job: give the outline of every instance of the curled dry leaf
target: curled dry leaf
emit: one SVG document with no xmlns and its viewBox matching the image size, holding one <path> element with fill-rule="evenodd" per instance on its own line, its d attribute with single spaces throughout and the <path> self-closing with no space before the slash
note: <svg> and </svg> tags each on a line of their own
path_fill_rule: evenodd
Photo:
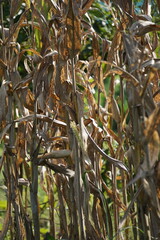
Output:
<svg viewBox="0 0 160 240">
<path fill-rule="evenodd" d="M 158 70 L 160 69 L 160 59 L 149 59 L 151 60 L 146 60 L 146 61 L 142 63 L 141 68 L 145 68 L 148 67 Z"/>
<path fill-rule="evenodd" d="M 111 97 L 111 101 L 112 111 L 112 116 L 114 120 L 115 120 L 117 124 L 119 124 L 121 120 L 119 107 L 118 106 L 117 102 L 114 97 Z"/>
<path fill-rule="evenodd" d="M 52 151 L 52 152 L 41 155 L 40 155 L 36 158 L 39 159 L 39 163 L 40 163 L 44 160 L 47 159 L 56 158 L 54 159 L 61 158 L 65 158 L 70 156 L 71 155 L 71 151 L 66 149 L 62 150 L 60 150 Z"/>
<path fill-rule="evenodd" d="M 84 129 L 86 130 L 88 137 L 89 141 L 91 142 L 95 150 L 99 152 L 104 158 L 117 167 L 122 169 L 127 172 L 128 172 L 128 169 L 123 162 L 120 161 L 107 155 L 96 143 L 93 139 L 88 132 L 86 128 Z"/>
<path fill-rule="evenodd" d="M 52 170 L 56 172 L 54 173 L 58 173 L 63 174 L 71 178 L 74 177 L 75 173 L 74 171 L 70 169 L 65 167 L 66 166 L 54 164 L 49 162 L 50 161 L 45 161 L 43 164 Z"/>
<path fill-rule="evenodd" d="M 23 178 L 19 178 L 18 181 L 19 186 L 20 185 L 29 186 L 29 181 Z"/>
<path fill-rule="evenodd" d="M 154 23 L 149 21 L 139 20 L 132 24 L 131 28 L 130 26 L 130 31 L 133 36 L 137 36 L 139 37 L 144 35 L 149 32 L 158 31 L 160 31 L 160 25 L 158 25 Z"/>
<path fill-rule="evenodd" d="M 149 21 L 152 22 L 152 20 L 151 16 L 143 14 L 138 14 L 140 15 L 136 15 L 136 19 L 141 20 Z"/>
</svg>

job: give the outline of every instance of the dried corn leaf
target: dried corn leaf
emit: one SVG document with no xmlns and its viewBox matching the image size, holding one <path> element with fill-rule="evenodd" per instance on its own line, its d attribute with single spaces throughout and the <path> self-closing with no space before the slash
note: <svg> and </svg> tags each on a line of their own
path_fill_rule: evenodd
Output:
<svg viewBox="0 0 160 240">
<path fill-rule="evenodd" d="M 66 36 L 66 46 L 68 51 L 69 51 L 71 59 L 72 58 L 80 51 L 81 45 L 81 38 L 80 36 L 81 32 L 81 28 L 80 19 L 76 16 L 74 14 L 72 1 L 70 0 L 69 1 L 69 9 L 66 20 L 66 25 L 67 29 Z"/>
<path fill-rule="evenodd" d="M 80 13 L 81 17 L 83 15 L 88 11 L 92 4 L 94 0 L 85 0 L 87 1 L 83 1 L 82 11 L 81 9 Z"/>
<path fill-rule="evenodd" d="M 154 131 L 152 137 L 150 139 L 148 146 L 149 153 L 150 165 L 152 166 L 156 165 L 155 164 L 158 160 L 159 155 L 160 151 L 160 140 L 159 135 L 157 131 Z"/>
<path fill-rule="evenodd" d="M 146 137 L 147 140 L 149 141 L 152 137 L 155 130 L 157 130 L 157 129 L 160 124 L 160 107 L 157 106 L 155 109 L 146 121 L 146 128 L 144 129 L 144 133 Z"/>
<path fill-rule="evenodd" d="M 70 169 L 65 167 L 66 166 L 54 164 L 49 162 L 50 161 L 44 161 L 43 164 L 52 170 L 56 173 L 63 174 L 71 178 L 74 177 L 75 173 L 74 171 Z"/>
<path fill-rule="evenodd" d="M 127 12 L 132 15 L 133 13 L 133 5 L 132 1 L 128 0 L 113 0 L 113 4 L 114 3 L 120 6 L 123 10 L 123 11 Z"/>
<path fill-rule="evenodd" d="M 20 94 L 20 99 L 21 101 L 27 109 L 33 112 L 34 110 L 34 97 L 31 91 L 31 90 L 26 87 L 25 87 L 21 89 Z"/>
<path fill-rule="evenodd" d="M 107 155 L 95 142 L 88 132 L 87 129 L 86 130 L 88 137 L 89 141 L 93 144 L 92 145 L 96 151 L 97 151 L 107 160 L 114 165 L 128 172 L 128 170 L 126 166 L 120 161 Z"/>
<path fill-rule="evenodd" d="M 17 170 L 18 170 L 20 165 L 24 160 L 26 155 L 25 144 L 25 131 L 26 133 L 25 123 L 20 123 L 18 126 L 17 140 L 16 144 L 17 152 L 17 157 L 16 162 Z"/>
<path fill-rule="evenodd" d="M 149 67 L 155 69 L 160 69 L 160 59 L 151 59 L 149 60 L 148 60 L 142 63 L 141 68 L 144 68 Z"/>
<path fill-rule="evenodd" d="M 121 120 L 120 112 L 117 102 L 113 96 L 111 99 L 112 114 L 113 119 L 115 120 L 117 124 L 119 124 Z"/>
<path fill-rule="evenodd" d="M 132 24 L 132 26 L 130 28 L 130 32 L 131 32 L 133 36 L 137 36 L 139 37 L 144 35 L 149 32 L 158 31 L 160 31 L 160 25 L 158 25 L 154 23 L 149 21 L 140 20 Z"/>
<path fill-rule="evenodd" d="M 15 88 L 15 86 L 19 84 L 21 81 L 21 77 L 18 71 L 16 70 L 17 71 L 10 72 L 10 79 L 12 83 L 12 87 Z"/>
<path fill-rule="evenodd" d="M 55 159 L 60 158 L 65 158 L 70 156 L 71 155 L 71 151 L 66 149 L 62 150 L 53 151 L 49 153 L 47 153 L 43 155 L 39 155 L 37 158 L 37 160 L 38 158 L 40 163 L 43 161 L 41 160 L 55 158 Z"/>
<path fill-rule="evenodd" d="M 4 82 L 1 86 L 0 91 L 0 124 L 4 119 L 5 121 L 6 115 L 6 97 L 7 99 L 6 85 Z"/>
</svg>

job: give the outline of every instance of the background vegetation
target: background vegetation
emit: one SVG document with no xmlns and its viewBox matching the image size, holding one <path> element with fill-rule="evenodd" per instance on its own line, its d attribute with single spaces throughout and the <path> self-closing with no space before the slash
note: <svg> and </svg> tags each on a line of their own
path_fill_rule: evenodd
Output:
<svg viewBox="0 0 160 240">
<path fill-rule="evenodd" d="M 0 150 L 0 239 L 51 240 L 55 239 L 82 240 L 128 239 L 141 240 L 160 239 L 160 160 L 159 156 L 160 118 L 160 92 L 159 85 L 160 63 L 160 47 L 159 43 L 160 31 L 160 1 L 147 0 L 139 1 L 121 0 L 105 1 L 81 0 L 10 0 L 2 1 L 0 3 L 0 136 L 1 141 Z"/>
</svg>

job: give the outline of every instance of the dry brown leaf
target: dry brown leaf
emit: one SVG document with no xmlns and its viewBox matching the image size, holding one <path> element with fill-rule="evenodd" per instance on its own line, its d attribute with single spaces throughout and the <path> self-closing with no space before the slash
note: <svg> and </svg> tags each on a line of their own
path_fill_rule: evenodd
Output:
<svg viewBox="0 0 160 240">
<path fill-rule="evenodd" d="M 149 142 L 152 137 L 155 130 L 157 130 L 157 129 L 160 124 L 160 107 L 158 106 L 157 106 L 149 117 L 150 118 L 146 119 L 146 128 L 144 129 L 144 133 L 146 137 L 146 138 Z"/>
<path fill-rule="evenodd" d="M 79 17 L 82 7 L 82 4 L 83 0 L 75 0 L 77 1 L 73 0 L 72 1 L 72 7 L 74 15 L 74 16 L 78 16 Z"/>
<path fill-rule="evenodd" d="M 115 120 L 117 124 L 119 124 L 121 120 L 120 112 L 117 102 L 114 97 L 111 97 L 111 102 L 112 112 L 112 116 L 114 120 Z"/>
<path fill-rule="evenodd" d="M 15 86 L 19 84 L 21 81 L 21 77 L 18 71 L 16 70 L 12 72 L 10 72 L 10 78 L 12 83 L 12 87 L 15 88 Z"/>
<path fill-rule="evenodd" d="M 148 60 L 142 63 L 141 68 L 149 67 L 158 70 L 156 69 L 160 69 L 160 59 L 151 59 L 149 60 Z"/>
<path fill-rule="evenodd" d="M 17 157 L 16 162 L 17 170 L 19 170 L 19 167 L 24 160 L 26 155 L 25 144 L 25 134 L 26 130 L 25 123 L 19 123 L 18 125 L 17 140 L 16 145 L 17 153 Z"/>
<path fill-rule="evenodd" d="M 86 131 L 88 136 L 89 142 L 90 140 L 95 150 L 99 152 L 103 157 L 104 158 L 109 161 L 109 162 L 122 169 L 128 172 L 128 171 L 127 167 L 123 164 L 124 163 L 120 161 L 107 155 L 95 142 L 88 132 L 86 128 Z"/>
<path fill-rule="evenodd" d="M 99 53 L 99 46 L 98 35 L 97 34 L 93 34 L 92 46 L 93 52 L 93 59 L 96 59 L 94 60 L 98 59 Z"/>
<path fill-rule="evenodd" d="M 31 90 L 26 87 L 22 88 L 24 89 L 21 89 L 20 95 L 20 99 L 22 103 L 23 103 L 26 108 L 33 112 L 34 110 L 34 97 L 31 91 Z"/>
<path fill-rule="evenodd" d="M 4 82 L 1 86 L 0 91 L 0 124 L 4 119 L 5 121 L 6 115 L 6 97 L 7 99 L 6 85 Z"/>
<path fill-rule="evenodd" d="M 140 20 L 132 24 L 131 28 L 130 26 L 130 31 L 133 36 L 137 36 L 139 37 L 144 35 L 149 32 L 158 31 L 160 31 L 160 25 L 158 25 L 154 23 L 149 21 Z"/>
<path fill-rule="evenodd" d="M 88 11 L 92 4 L 94 0 L 86 0 L 88 1 L 83 1 L 83 4 L 82 9 L 80 13 L 81 17 L 83 15 Z"/>
<path fill-rule="evenodd" d="M 81 32 L 81 28 L 80 19 L 76 16 L 74 14 L 72 2 L 73 1 L 69 0 L 69 9 L 66 21 L 67 32 L 66 33 L 66 46 L 69 52 L 71 58 L 72 58 L 80 51 L 81 45 L 81 36 L 80 38 Z"/>
<path fill-rule="evenodd" d="M 151 137 L 148 145 L 149 151 L 149 157 L 151 164 L 152 162 L 151 166 L 155 164 L 156 162 L 157 160 L 158 162 L 158 158 L 160 151 L 160 140 L 159 135 L 157 131 L 154 131 L 152 137 Z"/>
<path fill-rule="evenodd" d="M 41 155 L 40 155 L 36 158 L 39 159 L 39 163 L 41 163 L 44 161 L 42 160 L 54 158 L 56 159 L 59 158 L 65 158 L 71 156 L 71 151 L 66 149 L 62 149 L 64 150 L 56 150 L 49 153 L 48 153 Z"/>
</svg>

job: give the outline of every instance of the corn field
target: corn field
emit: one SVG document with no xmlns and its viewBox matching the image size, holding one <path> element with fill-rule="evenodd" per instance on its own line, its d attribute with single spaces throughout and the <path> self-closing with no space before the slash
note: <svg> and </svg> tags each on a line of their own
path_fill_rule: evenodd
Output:
<svg viewBox="0 0 160 240">
<path fill-rule="evenodd" d="M 155 1 L 147 0 L 136 1 L 126 0 L 44 0 L 0 0 L 0 155 L 0 239 L 13 240 L 116 240 L 156 240 L 160 239 L 160 107 L 160 0 Z"/>
</svg>

